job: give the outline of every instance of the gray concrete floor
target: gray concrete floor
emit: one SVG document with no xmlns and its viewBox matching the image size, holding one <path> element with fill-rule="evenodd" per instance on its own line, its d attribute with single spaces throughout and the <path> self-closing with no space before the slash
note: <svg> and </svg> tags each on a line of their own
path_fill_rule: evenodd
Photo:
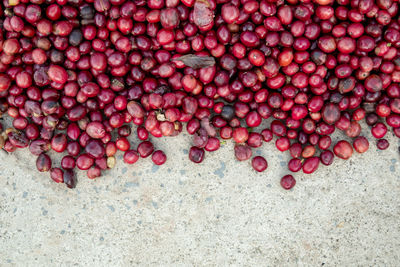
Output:
<svg viewBox="0 0 400 267">
<path fill-rule="evenodd" d="M 9 156 L 0 155 L 0 266 L 85 266 L 174 265 L 320 266 L 400 266 L 400 164 L 397 139 L 391 137 L 391 147 L 385 151 L 378 151 L 373 144 L 369 152 L 361 155 L 357 154 L 347 161 L 336 159 L 333 165 L 321 168 L 312 175 L 296 174 L 297 184 L 292 191 L 284 191 L 279 184 L 279 178 L 286 173 L 287 154 L 277 152 L 272 143 L 266 144 L 253 152 L 264 156 L 268 159 L 269 167 L 264 173 L 257 173 L 251 169 L 249 162 L 235 162 L 232 151 L 233 143 L 227 142 L 219 151 L 207 155 L 202 165 L 193 165 L 187 158 L 187 149 L 191 139 L 184 134 L 178 138 L 154 140 L 158 147 L 164 149 L 168 157 L 167 164 L 160 167 L 154 166 L 149 158 L 128 166 L 119 159 L 116 170 L 108 171 L 101 179 L 89 180 L 81 172 L 76 190 L 67 190 L 65 186 L 53 183 L 47 174 L 35 172 L 35 159 L 26 151 L 20 151 Z"/>
</svg>

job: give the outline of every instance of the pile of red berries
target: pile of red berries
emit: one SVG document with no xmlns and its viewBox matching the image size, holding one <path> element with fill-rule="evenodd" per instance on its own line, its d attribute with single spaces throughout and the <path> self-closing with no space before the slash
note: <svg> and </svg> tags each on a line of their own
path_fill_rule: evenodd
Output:
<svg viewBox="0 0 400 267">
<path fill-rule="evenodd" d="M 400 25 L 399 4 L 397 0 L 112 0 L 2 0 L 0 7 L 0 112 L 13 118 L 13 127 L 2 130 L 0 147 L 8 152 L 27 147 L 37 158 L 37 169 L 42 172 L 49 171 L 52 179 L 73 189 L 77 182 L 73 169 L 86 170 L 89 178 L 99 177 L 103 171 L 115 165 L 115 154 L 119 150 L 124 152 L 124 161 L 131 165 L 141 157 L 151 157 L 154 164 L 161 165 L 166 161 L 165 152 L 155 149 L 148 137 L 177 136 L 184 128 L 194 137 L 188 158 L 195 163 L 202 163 L 206 151 L 219 150 L 221 139 L 233 139 L 236 144 L 233 152 L 239 161 L 250 160 L 254 169 L 259 172 L 267 170 L 267 160 L 260 156 L 252 157 L 252 149 L 275 138 L 278 151 L 289 151 L 292 158 L 287 165 L 291 172 L 313 173 L 321 164 L 330 165 L 335 157 L 349 159 L 355 151 L 363 154 L 369 147 L 369 141 L 361 135 L 360 121 L 365 120 L 370 127 L 379 149 L 385 149 L 390 145 L 385 138 L 389 128 L 400 139 Z M 341 140 L 332 145 L 331 135 L 337 130 L 343 131 L 353 142 Z M 141 143 L 134 149 L 128 139 L 133 123 Z M 64 154 L 59 167 L 55 166 L 48 154 L 50 150 Z M 285 175 L 280 182 L 288 190 L 296 184 L 292 175 Z M 262 121 L 269 118 L 270 127 L 257 131 Z"/>
</svg>

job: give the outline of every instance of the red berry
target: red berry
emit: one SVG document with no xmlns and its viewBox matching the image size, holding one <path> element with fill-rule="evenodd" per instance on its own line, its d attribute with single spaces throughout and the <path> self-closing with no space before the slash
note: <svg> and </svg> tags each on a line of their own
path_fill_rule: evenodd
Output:
<svg viewBox="0 0 400 267">
<path fill-rule="evenodd" d="M 296 183 L 296 181 L 292 175 L 286 175 L 282 177 L 280 183 L 283 188 L 287 190 L 288 190 L 294 187 Z"/>
</svg>

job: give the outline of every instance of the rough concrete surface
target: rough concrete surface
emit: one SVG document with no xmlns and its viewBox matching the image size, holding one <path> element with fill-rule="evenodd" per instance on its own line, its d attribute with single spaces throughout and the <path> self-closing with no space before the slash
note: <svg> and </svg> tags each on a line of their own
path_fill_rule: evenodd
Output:
<svg viewBox="0 0 400 267">
<path fill-rule="evenodd" d="M 229 141 L 218 151 L 207 155 L 203 163 L 199 165 L 192 164 L 187 157 L 190 139 L 186 134 L 176 138 L 154 140 L 157 147 L 163 149 L 168 157 L 167 163 L 161 167 L 154 166 L 149 157 L 129 166 L 123 163 L 120 154 L 116 170 L 109 171 L 100 179 L 89 181 L 81 171 L 76 190 L 67 190 L 65 186 L 52 182 L 48 175 L 35 171 L 35 159 L 25 149 L 8 156 L 0 155 L 0 266 L 129 266 L 134 265 L 183 266 L 230 266 L 400 266 L 400 164 L 397 139 L 390 137 L 391 147 L 385 151 L 378 151 L 373 143 L 368 153 L 355 155 L 348 161 L 336 159 L 333 165 L 320 167 L 317 172 L 311 175 L 296 174 L 297 184 L 291 191 L 281 189 L 279 182 L 280 177 L 287 173 L 286 168 L 288 153 L 278 153 L 272 141 L 253 152 L 268 158 L 269 168 L 263 173 L 256 173 L 250 166 L 250 162 L 235 162 L 232 150 L 233 144 Z"/>
</svg>

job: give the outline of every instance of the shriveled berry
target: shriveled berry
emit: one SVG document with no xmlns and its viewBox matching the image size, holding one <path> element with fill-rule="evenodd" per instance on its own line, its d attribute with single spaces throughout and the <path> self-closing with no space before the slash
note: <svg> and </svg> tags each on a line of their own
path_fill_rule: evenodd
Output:
<svg viewBox="0 0 400 267">
<path fill-rule="evenodd" d="M 73 170 L 64 170 L 64 183 L 65 183 L 67 187 L 71 189 L 76 187 L 77 181 L 76 175 L 75 174 Z"/>
</svg>

